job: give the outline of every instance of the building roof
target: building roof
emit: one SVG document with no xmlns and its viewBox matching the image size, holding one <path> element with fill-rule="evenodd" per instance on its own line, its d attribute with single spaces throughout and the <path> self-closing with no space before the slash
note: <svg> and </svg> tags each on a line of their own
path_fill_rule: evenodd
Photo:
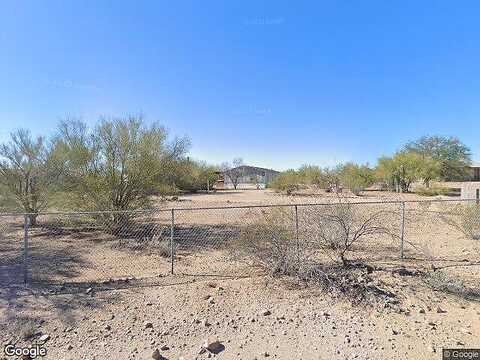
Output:
<svg viewBox="0 0 480 360">
<path fill-rule="evenodd" d="M 271 169 L 263 168 L 259 167 L 244 165 L 242 165 L 232 169 L 232 170 L 241 169 L 242 169 L 246 171 L 266 171 L 275 173 L 279 173 L 281 172 Z"/>
<path fill-rule="evenodd" d="M 470 165 L 468 166 L 471 168 L 480 168 L 480 162 L 478 161 L 472 161 Z"/>
</svg>

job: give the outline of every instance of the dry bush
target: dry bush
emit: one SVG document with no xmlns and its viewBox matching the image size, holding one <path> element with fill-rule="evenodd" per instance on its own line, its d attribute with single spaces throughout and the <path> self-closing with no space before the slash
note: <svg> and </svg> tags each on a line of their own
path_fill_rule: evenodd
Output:
<svg viewBox="0 0 480 360">
<path fill-rule="evenodd" d="M 306 229 L 302 231 L 310 248 L 320 250 L 335 260 L 340 260 L 343 265 L 348 265 L 347 254 L 354 251 L 354 245 L 370 237 L 382 235 L 387 235 L 393 237 L 399 236 L 395 233 L 397 227 L 391 227 L 395 222 L 396 217 L 395 212 L 382 207 L 379 209 L 367 204 L 351 204 L 345 199 L 340 199 L 340 202 L 329 206 L 319 206 L 307 207 L 304 211 L 302 226 Z"/>
<path fill-rule="evenodd" d="M 449 203 L 443 205 L 443 209 L 441 217 L 445 223 L 458 229 L 470 239 L 479 240 L 480 238 L 480 205 L 468 203 L 447 204 Z"/>
<path fill-rule="evenodd" d="M 281 208 L 271 208 L 263 210 L 260 216 L 256 215 L 256 220 L 253 224 L 245 226 L 241 231 L 237 240 L 233 245 L 232 249 L 237 256 L 253 260 L 255 264 L 259 265 L 272 274 L 294 274 L 298 269 L 302 255 L 295 237 L 293 217 L 291 208 L 279 207 Z"/>
<path fill-rule="evenodd" d="M 359 261 L 347 261 L 345 253 L 354 251 L 353 245 L 370 236 L 392 232 L 381 223 L 389 218 L 384 215 L 392 215 L 386 210 L 362 211 L 351 204 L 344 202 L 333 206 L 299 207 L 300 220 L 299 239 L 297 239 L 295 229 L 295 215 L 293 208 L 285 207 L 267 209 L 262 211 L 261 216 L 250 217 L 256 220 L 242 229 L 233 249 L 237 257 L 249 259 L 273 275 L 288 275 L 303 283 L 318 286 L 332 294 L 345 296 L 355 303 L 364 302 L 379 302 L 391 304 L 395 303 L 394 294 L 376 284 L 370 276 L 374 268 Z M 334 255 L 335 260 L 341 260 L 340 264 L 330 262 L 326 254 Z"/>
<path fill-rule="evenodd" d="M 427 275 L 425 279 L 426 284 L 429 285 L 432 289 L 456 296 L 464 299 L 478 301 L 480 300 L 480 289 L 476 287 L 470 287 L 466 286 L 462 280 L 452 275 L 450 275 L 443 271 L 437 270 Z"/>
<path fill-rule="evenodd" d="M 292 266 L 298 271 L 301 263 L 302 267 L 307 260 L 312 260 L 315 253 L 317 262 L 321 262 L 322 255 L 326 255 L 336 261 L 340 261 L 342 265 L 347 266 L 349 262 L 347 255 L 355 250 L 354 245 L 371 237 L 382 235 L 387 235 L 393 238 L 398 236 L 398 228 L 395 224 L 399 214 L 383 206 L 379 208 L 361 204 L 352 204 L 341 197 L 340 202 L 330 205 L 299 207 L 299 238 L 296 238 L 293 208 L 274 208 L 262 211 L 262 216 L 252 224 L 244 227 L 237 242 L 236 248 L 242 250 L 243 255 L 251 256 L 261 264 L 276 272 L 291 273 Z"/>
<path fill-rule="evenodd" d="M 34 337 L 38 333 L 38 329 L 37 325 L 33 319 L 27 317 L 19 316 L 11 320 L 13 323 L 13 330 L 15 334 L 17 334 L 19 338 L 25 340 L 29 340 Z"/>
<path fill-rule="evenodd" d="M 466 292 L 465 286 L 462 280 L 452 277 L 448 275 L 443 271 L 436 271 L 429 274 L 428 275 L 425 280 L 427 284 L 431 286 L 435 290 L 456 294 L 461 294 Z"/>
<path fill-rule="evenodd" d="M 354 304 L 361 304 L 380 305 L 383 307 L 395 308 L 398 303 L 395 294 L 390 291 L 381 281 L 374 280 L 371 275 L 375 268 L 360 262 L 352 263 L 348 266 L 338 265 L 313 265 L 302 267 L 296 277 L 307 284 L 312 284 L 320 287 L 330 295 L 342 297 L 346 298 Z"/>
</svg>

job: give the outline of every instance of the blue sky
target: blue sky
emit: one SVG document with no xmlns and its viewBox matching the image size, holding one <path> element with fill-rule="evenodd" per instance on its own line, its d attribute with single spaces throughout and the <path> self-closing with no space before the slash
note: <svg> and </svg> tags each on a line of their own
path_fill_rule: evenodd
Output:
<svg viewBox="0 0 480 360">
<path fill-rule="evenodd" d="M 428 134 L 455 135 L 472 148 L 475 158 L 480 159 L 479 123 L 480 107 L 480 2 L 474 1 L 174 1 L 113 1 L 2 1 L 0 15 L 0 140 L 4 141 L 13 129 L 24 126 L 36 134 L 52 134 L 60 117 L 75 116 L 93 124 L 100 115 L 115 116 L 143 111 L 149 121 L 159 121 L 175 135 L 188 135 L 192 142 L 191 157 L 218 163 L 240 156 L 249 164 L 284 169 L 307 163 L 330 165 L 343 161 L 374 162 L 381 154 L 391 154 L 409 140 Z"/>
</svg>

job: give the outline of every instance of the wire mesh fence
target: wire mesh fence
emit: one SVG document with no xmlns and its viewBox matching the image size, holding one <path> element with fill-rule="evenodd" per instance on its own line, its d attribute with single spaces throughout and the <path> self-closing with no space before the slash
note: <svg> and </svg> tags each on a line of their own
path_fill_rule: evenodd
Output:
<svg viewBox="0 0 480 360">
<path fill-rule="evenodd" d="M 239 277 L 255 274 L 267 266 L 276 270 L 294 263 L 355 260 L 374 263 L 381 262 L 477 261 L 480 247 L 480 205 L 474 200 L 435 200 L 429 201 L 351 202 L 344 200 L 336 203 L 241 206 L 118 212 L 50 213 L 34 215 L 4 214 L 0 215 L 0 279 L 2 284 L 51 284 L 106 282 L 124 279 L 162 278 L 171 273 L 196 276 L 207 275 Z"/>
<path fill-rule="evenodd" d="M 25 276 L 24 271 L 26 271 L 24 254 L 25 256 L 24 233 L 24 225 L 25 223 L 23 215 L 11 215 L 7 216 L 0 216 L 0 283 L 4 285 L 21 284 Z"/>
</svg>

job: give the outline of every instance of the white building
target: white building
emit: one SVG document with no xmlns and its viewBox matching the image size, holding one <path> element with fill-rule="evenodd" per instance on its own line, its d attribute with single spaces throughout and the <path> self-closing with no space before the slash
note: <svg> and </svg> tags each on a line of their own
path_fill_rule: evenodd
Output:
<svg viewBox="0 0 480 360">
<path fill-rule="evenodd" d="M 222 173 L 223 177 L 220 181 L 218 181 L 215 187 L 218 189 L 262 189 L 266 188 L 267 184 L 275 178 L 280 172 L 270 169 L 244 165 L 228 170 Z"/>
</svg>

